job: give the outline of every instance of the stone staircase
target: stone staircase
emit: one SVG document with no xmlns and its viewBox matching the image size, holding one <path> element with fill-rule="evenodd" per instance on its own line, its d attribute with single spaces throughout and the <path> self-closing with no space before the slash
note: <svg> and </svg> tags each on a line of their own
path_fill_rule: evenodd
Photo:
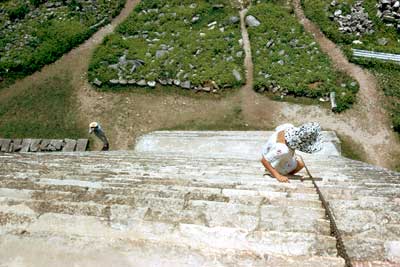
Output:
<svg viewBox="0 0 400 267">
<path fill-rule="evenodd" d="M 139 139 L 135 151 L 0 154 L 0 266 L 240 266 L 288 266 L 329 267 L 344 266 L 344 260 L 337 256 L 336 239 L 330 235 L 330 226 L 312 183 L 308 181 L 293 180 L 288 184 L 279 183 L 274 179 L 263 175 L 263 169 L 259 161 L 260 146 L 270 134 L 269 132 L 155 132 Z M 340 157 L 340 143 L 332 132 L 325 132 L 325 149 L 319 155 L 305 158 L 314 176 L 322 177 L 320 184 L 333 209 L 350 255 L 358 263 L 367 262 L 382 266 L 399 266 L 399 223 L 400 191 L 399 174 Z"/>
</svg>

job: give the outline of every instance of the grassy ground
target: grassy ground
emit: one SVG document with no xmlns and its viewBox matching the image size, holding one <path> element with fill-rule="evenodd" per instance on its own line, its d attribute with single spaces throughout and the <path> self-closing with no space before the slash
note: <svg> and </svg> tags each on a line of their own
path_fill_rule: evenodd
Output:
<svg viewBox="0 0 400 267">
<path fill-rule="evenodd" d="M 205 86 L 213 81 L 220 87 L 240 87 L 244 82 L 244 69 L 243 65 L 244 53 L 238 42 L 241 37 L 239 22 L 231 23 L 230 16 L 238 16 L 238 11 L 231 5 L 231 1 L 224 0 L 212 1 L 170 1 L 166 2 L 145 0 L 141 2 L 127 20 L 119 26 L 115 34 L 110 35 L 95 52 L 89 68 L 89 79 L 92 83 L 96 78 L 103 83 L 102 87 L 111 88 L 110 80 L 122 81 L 122 84 L 130 80 L 136 82 L 140 80 L 151 81 L 174 79 L 181 81 L 190 81 L 192 86 Z M 133 64 L 131 60 L 142 60 L 145 64 L 132 70 Z M 241 80 L 236 80 L 233 74 L 234 69 L 241 75 Z"/>
<path fill-rule="evenodd" d="M 192 130 L 201 131 L 230 131 L 234 130 L 237 131 L 260 130 L 260 128 L 253 125 L 250 125 L 244 120 L 241 107 L 239 106 L 233 106 L 233 108 L 227 112 L 227 113 L 216 120 L 190 120 L 181 124 L 176 125 L 172 127 L 163 129 L 162 130 L 187 130 L 194 131 Z"/>
<path fill-rule="evenodd" d="M 75 109 L 76 102 L 71 82 L 71 75 L 67 72 L 58 75 L 33 84 L 11 98 L 5 98 L 0 101 L 0 133 L 3 138 L 80 138 L 85 135 L 85 129 L 80 128 L 78 124 Z"/>
<path fill-rule="evenodd" d="M 351 47 L 352 48 L 400 54 L 400 34 L 392 27 L 386 26 L 376 15 L 377 9 L 375 6 L 376 0 L 364 0 L 363 5 L 374 25 L 374 34 L 367 34 L 357 38 L 352 35 L 339 32 L 337 23 L 329 19 L 329 15 L 334 11 L 328 1 L 316 0 L 303 0 L 302 3 L 307 17 L 319 25 L 324 34 L 337 44 L 341 45 L 347 56 L 352 62 L 362 65 L 374 73 L 377 78 L 380 87 L 386 96 L 388 104 L 386 105 L 391 116 L 394 130 L 400 133 L 400 68 L 398 64 L 386 63 L 381 61 L 370 59 L 358 59 L 352 57 Z M 340 1 L 343 10 L 349 9 L 353 1 L 347 0 Z M 386 45 L 379 45 L 377 41 L 380 38 L 386 38 L 388 42 Z M 352 44 L 355 39 L 362 41 L 362 44 Z"/>
<path fill-rule="evenodd" d="M 72 48 L 81 43 L 97 30 L 98 26 L 103 25 L 111 20 L 111 18 L 117 15 L 124 5 L 125 0 L 108 1 L 100 0 L 93 3 L 83 3 L 76 1 L 62 1 L 20 0 L 12 1 L 10 0 L 0 1 L 0 89 L 7 87 L 17 79 L 32 73 L 38 70 L 45 65 L 53 62 Z"/>
<path fill-rule="evenodd" d="M 252 49 L 253 60 L 255 68 L 255 91 L 276 91 L 276 95 L 287 94 L 294 96 L 303 96 L 313 98 L 327 97 L 331 91 L 335 91 L 337 96 L 338 112 L 350 107 L 355 100 L 355 95 L 358 90 L 358 84 L 345 74 L 335 71 L 328 56 L 324 54 L 316 43 L 311 35 L 305 32 L 302 26 L 294 15 L 290 6 L 286 5 L 282 2 L 269 2 L 267 3 L 260 3 L 255 5 L 249 10 L 248 14 L 256 17 L 262 24 L 258 27 L 248 27 Z"/>
<path fill-rule="evenodd" d="M 360 145 L 356 143 L 355 142 L 351 137 L 343 135 L 338 135 L 339 138 L 341 142 L 342 155 L 345 157 L 352 159 L 361 161 L 365 161 L 366 159 L 365 151 L 362 150 Z"/>
</svg>

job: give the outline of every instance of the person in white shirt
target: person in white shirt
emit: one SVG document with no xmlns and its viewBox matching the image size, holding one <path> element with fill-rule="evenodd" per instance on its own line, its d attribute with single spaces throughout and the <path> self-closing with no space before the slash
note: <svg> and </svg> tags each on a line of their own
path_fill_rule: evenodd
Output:
<svg viewBox="0 0 400 267">
<path fill-rule="evenodd" d="M 89 126 L 89 134 L 93 133 L 103 142 L 103 146 L 102 151 L 108 151 L 109 149 L 109 143 L 104 131 L 103 130 L 100 125 L 100 124 L 96 122 L 92 122 Z"/>
<path fill-rule="evenodd" d="M 297 150 L 308 153 L 313 153 L 321 150 L 321 128 L 319 124 L 314 122 L 304 124 L 299 127 L 296 127 L 291 124 L 284 124 L 277 127 L 262 149 L 262 157 L 261 162 L 267 171 L 280 182 L 290 182 L 286 174 L 294 174 L 300 171 L 304 167 L 304 163 L 300 160 L 295 158 L 295 150 Z"/>
</svg>

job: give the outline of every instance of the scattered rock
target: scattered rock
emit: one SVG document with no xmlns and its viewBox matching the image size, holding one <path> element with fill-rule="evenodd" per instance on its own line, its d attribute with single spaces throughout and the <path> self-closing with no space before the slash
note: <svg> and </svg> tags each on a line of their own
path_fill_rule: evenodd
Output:
<svg viewBox="0 0 400 267">
<path fill-rule="evenodd" d="M 166 50 L 157 50 L 156 53 L 156 55 L 155 55 L 157 59 L 161 58 L 162 57 L 168 53 L 168 51 Z"/>
<path fill-rule="evenodd" d="M 218 22 L 214 21 L 210 23 L 206 26 L 210 27 L 215 26 L 217 23 Z"/>
<path fill-rule="evenodd" d="M 162 85 L 167 85 L 167 80 L 159 79 L 158 82 Z"/>
<path fill-rule="evenodd" d="M 237 16 L 232 16 L 229 18 L 229 22 L 232 24 L 236 24 L 240 22 L 240 18 Z"/>
<path fill-rule="evenodd" d="M 181 83 L 181 87 L 185 89 L 190 89 L 191 87 L 191 82 L 189 81 L 185 81 Z"/>
<path fill-rule="evenodd" d="M 241 75 L 235 68 L 232 72 L 233 75 L 237 81 L 241 81 L 242 79 Z"/>
<path fill-rule="evenodd" d="M 146 82 L 144 79 L 142 79 L 138 81 L 137 82 L 136 84 L 140 86 L 146 86 L 147 83 Z"/>
<path fill-rule="evenodd" d="M 243 51 L 239 51 L 236 53 L 236 57 L 242 57 L 243 55 Z"/>
<path fill-rule="evenodd" d="M 215 4 L 211 7 L 213 7 L 213 9 L 219 9 L 224 8 L 224 5 L 222 4 Z"/>
<path fill-rule="evenodd" d="M 342 14 L 342 10 L 337 10 L 334 12 L 334 16 L 338 17 L 339 16 Z"/>
<path fill-rule="evenodd" d="M 99 87 L 103 84 L 102 83 L 98 78 L 95 78 L 93 82 L 93 84 L 94 84 Z"/>
<path fill-rule="evenodd" d="M 382 21 L 388 26 L 392 26 L 396 27 L 397 31 L 400 32 L 400 1 L 396 0 L 379 0 L 377 6 L 378 10 L 376 15 L 381 18 Z"/>
<path fill-rule="evenodd" d="M 197 15 L 193 17 L 191 21 L 193 23 L 195 23 L 200 20 L 200 16 L 198 15 Z"/>
<path fill-rule="evenodd" d="M 155 81 L 148 81 L 147 84 L 149 87 L 155 87 L 156 83 Z"/>
<path fill-rule="evenodd" d="M 272 39 L 268 41 L 266 45 L 267 48 L 269 48 L 273 46 L 274 42 Z"/>
<path fill-rule="evenodd" d="M 388 43 L 388 39 L 386 38 L 379 38 L 377 41 L 378 44 L 382 46 L 384 46 Z"/>
<path fill-rule="evenodd" d="M 250 27 L 257 27 L 261 24 L 259 20 L 257 20 L 254 16 L 250 15 L 248 16 L 246 16 L 246 24 Z"/>
<path fill-rule="evenodd" d="M 373 33 L 373 22 L 369 18 L 368 14 L 364 9 L 362 5 L 364 0 L 358 0 L 350 9 L 350 13 L 346 15 L 343 15 L 343 11 L 340 9 L 335 10 L 333 14 L 329 17 L 337 22 L 339 26 L 339 30 L 343 33 L 349 33 L 357 35 L 355 36 L 360 36 L 364 34 L 369 34 Z M 335 1 L 331 1 L 331 6 L 335 6 L 339 4 Z"/>
</svg>

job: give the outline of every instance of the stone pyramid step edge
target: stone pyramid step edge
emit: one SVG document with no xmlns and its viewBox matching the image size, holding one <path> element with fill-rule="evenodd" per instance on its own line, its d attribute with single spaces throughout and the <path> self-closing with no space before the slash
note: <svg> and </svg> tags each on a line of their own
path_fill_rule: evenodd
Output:
<svg viewBox="0 0 400 267">
<path fill-rule="evenodd" d="M 55 236 L 59 235 L 74 236 L 78 238 L 92 237 L 97 237 L 102 240 L 106 236 L 119 239 L 125 239 L 138 240 L 142 239 L 160 241 L 171 240 L 175 243 L 189 244 L 192 248 L 207 247 L 218 249 L 224 249 L 251 250 L 257 253 L 276 253 L 280 255 L 293 256 L 335 256 L 337 252 L 336 249 L 336 241 L 333 237 L 309 233 L 296 232 L 262 231 L 247 231 L 243 229 L 224 227 L 208 227 L 200 225 L 186 224 L 171 224 L 159 222 L 145 221 L 129 221 L 127 225 L 116 223 L 112 223 L 112 229 L 108 226 L 107 220 L 101 221 L 97 218 L 89 216 L 66 215 L 62 214 L 47 213 L 42 215 L 35 221 L 24 228 L 32 236 L 36 233 L 41 236 Z M 126 211 L 122 208 L 121 212 Z"/>
<path fill-rule="evenodd" d="M 0 250 L 0 257 L 3 263 L 7 266 L 17 257 L 26 262 L 29 262 L 29 267 L 55 266 L 64 267 L 71 266 L 72 263 L 78 266 L 90 266 L 107 267 L 112 265 L 119 266 L 144 267 L 185 267 L 189 266 L 198 267 L 218 267 L 222 266 L 231 267 L 298 267 L 299 265 L 303 267 L 344 267 L 344 260 L 338 257 L 306 256 L 299 256 L 295 257 L 281 256 L 274 254 L 258 254 L 248 250 L 241 250 L 204 248 L 194 249 L 185 245 L 174 243 L 147 240 L 129 241 L 129 252 L 122 251 L 113 244 L 109 245 L 107 244 L 93 248 L 93 244 L 98 244 L 98 240 L 93 239 L 79 240 L 72 240 L 67 237 L 58 237 L 61 243 L 68 244 L 68 246 L 59 247 L 58 243 L 50 242 L 40 237 L 30 237 L 29 240 L 23 237 L 16 235 L 5 235 L 0 248 L 8 248 Z M 30 257 L 27 255 L 39 255 L 44 253 L 48 256 L 39 260 L 34 257 Z M 69 259 L 67 264 L 57 257 L 60 253 Z M 21 249 L 26 252 L 24 255 L 19 254 Z M 77 251 L 74 247 L 82 247 Z"/>
</svg>

